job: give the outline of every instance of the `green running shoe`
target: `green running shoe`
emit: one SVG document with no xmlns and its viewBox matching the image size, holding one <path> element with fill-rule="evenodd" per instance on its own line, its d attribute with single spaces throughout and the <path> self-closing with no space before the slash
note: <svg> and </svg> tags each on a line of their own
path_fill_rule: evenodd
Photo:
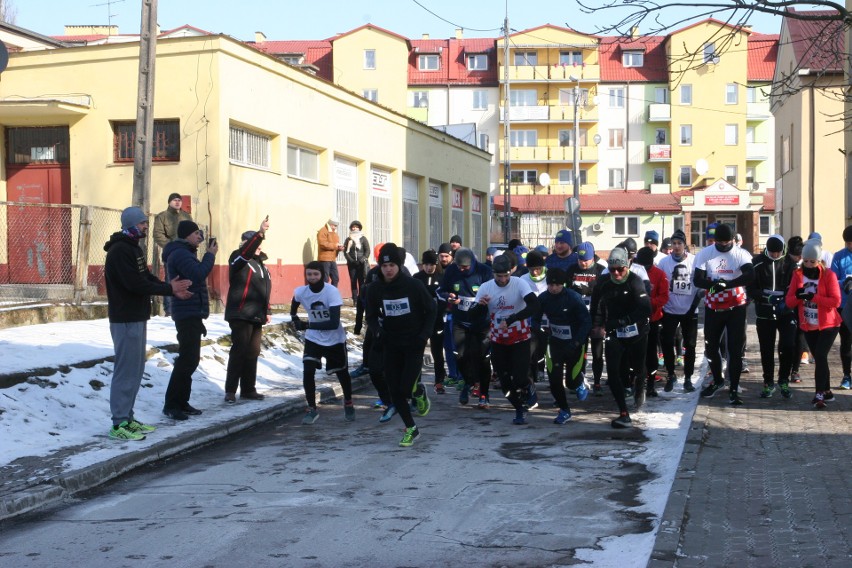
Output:
<svg viewBox="0 0 852 568">
<path fill-rule="evenodd" d="M 150 425 L 144 424 L 134 419 L 128 423 L 127 428 L 129 431 L 145 434 L 150 433 L 156 431 L 156 427 Z"/>
<path fill-rule="evenodd" d="M 792 396 L 792 392 L 788 385 L 789 384 L 783 383 L 779 385 L 779 388 L 782 396 L 786 399 L 790 399 Z"/>
<path fill-rule="evenodd" d="M 133 431 L 128 428 L 129 424 L 127 421 L 123 421 L 118 425 L 111 428 L 109 432 L 109 438 L 120 440 L 139 441 L 144 440 L 146 436 L 141 433 Z"/>
<path fill-rule="evenodd" d="M 414 441 L 419 435 L 419 431 L 416 425 L 405 429 L 403 437 L 399 443 L 400 447 L 409 447 L 413 445 Z"/>
<path fill-rule="evenodd" d="M 420 384 L 417 388 L 413 397 L 416 406 L 418 416 L 425 416 L 430 412 L 431 404 L 425 388 Z M 419 390 L 420 394 L 416 394 Z"/>
<path fill-rule="evenodd" d="M 760 395 L 761 398 L 771 398 L 776 391 L 776 387 L 773 385 L 764 384 L 764 386 Z"/>
</svg>

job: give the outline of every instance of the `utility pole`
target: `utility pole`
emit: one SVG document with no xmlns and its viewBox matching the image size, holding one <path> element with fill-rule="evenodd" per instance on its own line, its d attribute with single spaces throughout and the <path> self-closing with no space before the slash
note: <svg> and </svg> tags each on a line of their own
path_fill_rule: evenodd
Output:
<svg viewBox="0 0 852 568">
<path fill-rule="evenodd" d="M 509 56 L 509 31 L 508 8 L 508 0 L 506 1 L 506 12 L 503 29 L 504 35 L 504 84 L 505 82 L 503 107 L 504 111 L 504 137 L 503 141 L 504 157 L 504 239 L 507 245 L 511 239 L 511 172 L 510 131 L 511 126 L 510 119 L 510 87 Z"/>
<path fill-rule="evenodd" d="M 580 192 L 580 171 L 579 148 L 579 132 L 578 109 L 581 93 L 578 78 L 571 76 L 569 78 L 576 81 L 573 91 L 574 106 L 573 115 L 573 196 L 579 204 Z M 576 221 L 577 215 L 572 210 L 571 215 L 572 244 L 575 246 L 579 243 L 579 228 Z"/>
<path fill-rule="evenodd" d="M 132 202 L 134 206 L 140 207 L 145 213 L 150 213 L 150 198 L 152 151 L 154 139 L 154 91 L 157 21 L 157 0 L 143 0 L 141 21 L 137 113 L 134 146 L 134 168 Z"/>
</svg>

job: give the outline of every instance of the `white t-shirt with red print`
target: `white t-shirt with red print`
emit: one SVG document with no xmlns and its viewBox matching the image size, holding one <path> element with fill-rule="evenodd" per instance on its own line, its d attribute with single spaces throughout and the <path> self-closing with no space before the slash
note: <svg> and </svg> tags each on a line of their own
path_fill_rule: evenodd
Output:
<svg viewBox="0 0 852 568">
<path fill-rule="evenodd" d="M 531 339 L 531 326 L 529 318 L 514 322 L 504 329 L 499 324 L 512 315 L 518 313 L 526 307 L 525 297 L 533 292 L 527 282 L 512 276 L 506 286 L 500 288 L 494 280 L 490 280 L 482 284 L 477 292 L 476 301 L 488 296 L 488 309 L 490 320 L 490 341 L 500 344 L 509 345 Z"/>
<path fill-rule="evenodd" d="M 695 257 L 694 270 L 704 270 L 710 280 L 721 280 L 730 281 L 736 279 L 742 274 L 741 267 L 747 264 L 752 264 L 752 255 L 740 247 L 733 247 L 729 252 L 720 252 L 712 245 L 701 250 Z M 712 293 L 708 290 L 705 299 L 706 307 L 716 310 L 723 310 L 745 305 L 747 301 L 745 289 L 743 286 L 727 288 L 723 291 Z"/>
</svg>

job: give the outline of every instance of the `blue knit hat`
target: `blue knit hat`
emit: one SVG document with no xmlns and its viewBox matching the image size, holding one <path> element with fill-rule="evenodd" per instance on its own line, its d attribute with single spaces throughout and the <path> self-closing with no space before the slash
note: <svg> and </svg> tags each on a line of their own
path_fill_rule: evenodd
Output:
<svg viewBox="0 0 852 568">
<path fill-rule="evenodd" d="M 657 245 L 659 244 L 659 233 L 655 230 L 650 230 L 645 232 L 644 238 L 644 242 L 651 242 Z"/>
<path fill-rule="evenodd" d="M 573 240 L 572 236 L 571 231 L 567 230 L 568 229 L 563 229 L 556 233 L 554 240 L 556 242 L 560 242 L 568 244 L 569 246 L 573 246 Z"/>
<path fill-rule="evenodd" d="M 595 254 L 595 250 L 593 244 L 587 241 L 579 244 L 575 250 L 579 260 L 584 261 L 594 259 Z"/>
<path fill-rule="evenodd" d="M 128 207 L 121 213 L 121 225 L 123 230 L 128 229 L 144 221 L 148 221 L 148 218 L 140 208 L 136 207 Z"/>
</svg>

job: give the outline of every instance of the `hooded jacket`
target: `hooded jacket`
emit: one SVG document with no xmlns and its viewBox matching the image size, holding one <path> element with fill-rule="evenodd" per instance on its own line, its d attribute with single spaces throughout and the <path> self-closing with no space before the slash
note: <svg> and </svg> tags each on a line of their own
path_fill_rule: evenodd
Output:
<svg viewBox="0 0 852 568">
<path fill-rule="evenodd" d="M 457 264 L 453 263 L 446 268 L 437 292 L 439 297 L 446 301 L 451 293 L 459 297 L 462 301 L 458 304 L 450 303 L 453 323 L 479 330 L 487 329 L 489 325 L 488 317 L 481 316 L 477 317 L 470 314 L 470 310 L 475 304 L 474 300 L 479 287 L 485 282 L 493 278 L 492 268 L 479 262 L 474 258 L 469 269 L 463 273 Z"/>
<path fill-rule="evenodd" d="M 258 232 L 238 249 L 233 251 L 229 259 L 229 287 L 224 316 L 225 321 L 242 320 L 254 323 L 265 324 L 270 313 L 271 280 L 269 272 L 263 263 L 268 257 L 263 253 L 257 254 L 257 250 L 264 239 L 263 235 Z"/>
<path fill-rule="evenodd" d="M 379 279 L 370 284 L 366 292 L 366 319 L 368 327 L 373 330 L 386 346 L 398 346 L 409 345 L 419 340 L 424 345 L 432 335 L 437 307 L 436 301 L 422 282 L 405 273 L 401 269 L 396 278 L 389 282 Z"/>
<path fill-rule="evenodd" d="M 148 269 L 144 252 L 136 240 L 119 231 L 113 234 L 103 248 L 107 252 L 105 264 L 105 277 L 108 300 L 108 315 L 110 323 L 130 323 L 148 321 L 151 313 L 151 295 L 172 296 L 172 289 L 170 283 L 160 281 Z"/>
<path fill-rule="evenodd" d="M 175 277 L 185 278 L 192 281 L 189 291 L 194 295 L 186 301 L 176 298 L 172 301 L 171 316 L 174 321 L 191 318 L 199 318 L 204 319 L 209 316 L 209 295 L 206 281 L 214 266 L 215 256 L 207 251 L 200 262 L 197 257 L 197 247 L 193 246 L 185 239 L 178 239 L 168 243 L 163 252 L 162 259 L 166 269 L 167 279 L 170 280 Z"/>
<path fill-rule="evenodd" d="M 788 308 L 785 302 L 785 296 L 790 284 L 793 272 L 796 268 L 795 264 L 787 261 L 786 247 L 778 259 L 771 258 L 767 250 L 754 256 L 753 263 L 755 279 L 747 286 L 748 297 L 754 302 L 756 317 L 760 319 L 768 319 L 775 320 L 782 316 L 793 317 L 794 312 Z"/>
</svg>

